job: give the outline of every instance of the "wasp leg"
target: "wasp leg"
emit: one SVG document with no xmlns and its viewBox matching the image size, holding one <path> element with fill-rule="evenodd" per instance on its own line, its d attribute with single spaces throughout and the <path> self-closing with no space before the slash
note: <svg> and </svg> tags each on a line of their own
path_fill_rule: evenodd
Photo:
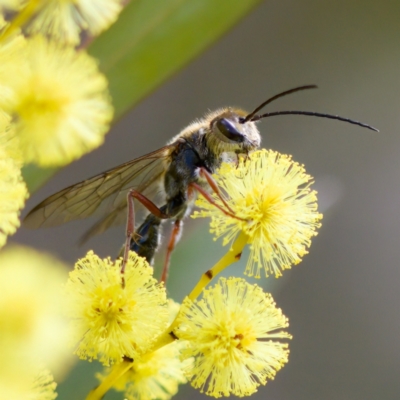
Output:
<svg viewBox="0 0 400 400">
<path fill-rule="evenodd" d="M 226 202 L 222 195 L 216 182 L 212 176 L 210 172 L 208 172 L 205 168 L 201 167 L 200 170 L 200 175 L 206 179 L 208 184 L 213 191 L 219 198 L 225 206 L 228 211 L 232 214 L 234 214 L 233 210 L 230 207 Z"/>
<path fill-rule="evenodd" d="M 152 259 L 152 255 L 150 256 L 146 253 L 146 249 L 143 242 L 139 249 L 132 248 L 136 243 L 133 239 L 135 223 L 134 200 L 135 198 L 143 204 L 151 213 L 146 219 L 142 226 L 148 227 L 146 232 L 148 237 L 150 235 L 152 239 L 150 245 L 152 249 L 154 246 L 154 239 L 156 243 L 155 249 L 158 245 L 158 227 L 161 223 L 161 219 L 171 218 L 145 196 L 133 189 L 131 189 L 128 193 L 127 197 L 128 209 L 126 232 L 126 238 L 124 248 L 123 259 L 121 267 L 121 273 L 124 273 L 125 267 L 127 262 L 130 249 L 137 252 L 139 255 L 144 256 L 147 260 Z M 150 222 L 149 217 L 153 217 Z M 137 243 L 138 247 L 141 243 Z M 154 230 L 157 232 L 150 232 Z M 152 254 L 154 254 L 154 249 Z"/>
<path fill-rule="evenodd" d="M 193 182 L 189 184 L 189 187 L 194 189 L 202 195 L 209 203 L 213 205 L 226 215 L 226 216 L 243 221 L 245 220 L 235 215 L 232 210 L 228 207 L 228 210 L 224 209 L 223 207 L 216 203 L 215 199 L 206 190 L 196 183 Z M 225 204 L 225 201 L 222 202 Z"/>
<path fill-rule="evenodd" d="M 164 262 L 163 269 L 161 277 L 161 282 L 167 283 L 166 282 L 168 275 L 171 255 L 174 249 L 177 242 L 179 241 L 181 234 L 183 223 L 182 225 L 182 220 L 178 219 L 176 220 L 175 220 L 173 229 L 171 234 L 169 243 L 168 244 L 166 256 Z"/>
</svg>

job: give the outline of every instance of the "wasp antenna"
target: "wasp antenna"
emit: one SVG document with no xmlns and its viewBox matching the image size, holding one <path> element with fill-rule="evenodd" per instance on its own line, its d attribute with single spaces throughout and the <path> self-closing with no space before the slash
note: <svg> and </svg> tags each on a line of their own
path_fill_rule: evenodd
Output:
<svg viewBox="0 0 400 400">
<path fill-rule="evenodd" d="M 280 93 L 268 99 L 259 106 L 249 114 L 245 117 L 240 119 L 240 123 L 244 124 L 245 123 L 251 120 L 252 120 L 256 113 L 268 104 L 279 98 L 298 91 L 317 88 L 317 85 L 311 84 L 313 85 L 305 85 L 290 89 Z"/>
<path fill-rule="evenodd" d="M 251 121 L 256 121 L 264 118 L 281 115 L 302 115 L 318 117 L 325 118 L 333 119 L 341 121 L 346 122 L 366 128 L 374 131 L 379 132 L 378 129 L 370 125 L 351 119 L 329 114 L 315 112 L 301 111 L 279 111 L 277 112 L 273 112 L 267 113 L 260 115 L 254 115 L 251 119 Z"/>
</svg>

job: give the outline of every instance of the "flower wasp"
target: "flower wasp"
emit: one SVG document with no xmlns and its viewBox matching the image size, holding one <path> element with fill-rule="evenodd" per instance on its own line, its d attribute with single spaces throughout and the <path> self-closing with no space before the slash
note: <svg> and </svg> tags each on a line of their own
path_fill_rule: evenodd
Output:
<svg viewBox="0 0 400 400">
<path fill-rule="evenodd" d="M 157 150 L 88 179 L 68 187 L 49 197 L 32 209 L 25 219 L 25 225 L 33 228 L 55 226 L 72 220 L 85 218 L 102 211 L 104 216 L 85 234 L 83 240 L 100 233 L 111 227 L 122 223 L 127 219 L 126 241 L 124 251 L 124 260 L 131 249 L 151 262 L 159 245 L 160 227 L 163 220 L 174 219 L 174 225 L 168 247 L 161 281 L 166 280 L 170 256 L 181 232 L 183 219 L 190 211 L 197 194 L 200 193 L 213 203 L 210 191 L 220 194 L 212 176 L 223 160 L 235 162 L 240 155 L 248 156 L 252 151 L 260 147 L 261 137 L 255 122 L 264 118 L 280 115 L 304 115 L 334 119 L 351 123 L 376 131 L 372 126 L 353 120 L 334 115 L 303 111 L 282 111 L 257 114 L 266 105 L 283 96 L 302 90 L 316 88 L 316 85 L 305 85 L 282 92 L 268 99 L 250 113 L 235 108 L 227 107 L 210 113 L 186 127 L 165 146 Z M 135 231 L 135 214 L 140 208 L 147 209 L 149 213 Z"/>
</svg>

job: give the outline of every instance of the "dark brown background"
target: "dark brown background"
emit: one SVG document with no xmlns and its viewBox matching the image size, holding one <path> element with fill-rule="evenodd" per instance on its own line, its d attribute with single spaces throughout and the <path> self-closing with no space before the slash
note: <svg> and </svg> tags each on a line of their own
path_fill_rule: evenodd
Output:
<svg viewBox="0 0 400 400">
<path fill-rule="evenodd" d="M 380 134 L 335 121 L 293 116 L 271 118 L 260 123 L 264 146 L 292 155 L 315 177 L 324 219 L 319 236 L 314 239 L 310 253 L 300 265 L 287 272 L 281 280 L 262 279 L 258 282 L 271 290 L 278 303 L 290 320 L 292 335 L 290 362 L 254 399 L 297 400 L 353 400 L 398 399 L 400 394 L 400 324 L 399 320 L 400 244 L 400 163 L 399 159 L 400 147 L 400 2 L 393 0 L 330 0 L 267 0 L 219 42 L 144 101 L 113 128 L 104 146 L 65 169 L 29 200 L 28 208 L 55 191 L 106 169 L 160 147 L 188 123 L 208 110 L 227 105 L 235 105 L 251 109 L 271 95 L 298 85 L 316 83 L 321 89 L 292 95 L 271 105 L 270 110 L 299 109 L 333 113 L 354 118 L 378 126 Z M 216 261 L 222 249 L 208 237 L 206 225 L 198 221 L 187 223 L 184 236 L 173 258 L 170 293 L 178 301 L 189 292 L 199 276 Z M 35 231 L 21 229 L 13 239 L 56 254 L 71 264 L 91 247 L 100 255 L 115 255 L 123 239 L 123 228 L 114 230 L 92 241 L 82 248 L 76 247 L 76 240 L 88 224 L 77 222 L 59 228 Z M 95 364 L 81 363 L 66 384 L 60 386 L 60 400 L 82 398 L 94 384 L 92 375 Z M 177 397 L 181 399 L 206 397 L 185 386 Z M 241 276 L 243 264 L 229 272 Z M 121 398 L 108 394 L 105 399 Z"/>
</svg>

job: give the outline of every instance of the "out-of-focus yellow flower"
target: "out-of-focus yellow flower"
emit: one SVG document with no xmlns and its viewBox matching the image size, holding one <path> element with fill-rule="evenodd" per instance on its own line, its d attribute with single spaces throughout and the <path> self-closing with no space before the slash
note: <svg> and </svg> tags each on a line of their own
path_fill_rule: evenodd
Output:
<svg viewBox="0 0 400 400">
<path fill-rule="evenodd" d="M 18 10 L 21 7 L 23 0 L 0 0 L 0 11 L 5 11 L 3 10 L 12 11 Z"/>
<path fill-rule="evenodd" d="M 31 395 L 28 400 L 53 400 L 57 397 L 57 393 L 55 391 L 57 385 L 54 381 L 53 377 L 48 370 L 41 370 L 35 378 Z"/>
<path fill-rule="evenodd" d="M 20 221 L 19 217 L 21 209 L 24 207 L 25 201 L 28 196 L 27 188 L 22 178 L 19 164 L 7 154 L 0 142 L 0 248 L 3 247 L 6 242 L 8 236 L 14 234 L 16 230 L 20 225 Z"/>
<path fill-rule="evenodd" d="M 2 359 L 0 366 L 0 399 L 7 399 L 29 400 L 38 398 L 30 395 L 38 382 L 42 386 L 45 381 L 41 377 L 34 385 L 35 377 L 40 377 L 40 371 L 42 364 L 56 373 L 63 372 L 69 364 L 70 358 L 67 333 L 68 324 L 62 316 L 60 289 L 67 276 L 67 270 L 61 262 L 47 255 L 39 253 L 26 247 L 18 246 L 2 250 L 0 255 L 0 352 Z"/>
<path fill-rule="evenodd" d="M 9 116 L 0 110 L 0 152 L 4 156 L 8 156 L 12 158 L 17 166 L 22 167 L 23 163 L 22 155 L 20 149 L 20 145 L 18 137 L 16 137 L 14 127 Z"/>
<path fill-rule="evenodd" d="M 28 31 L 32 33 L 40 33 L 51 36 L 54 39 L 67 43 L 75 45 L 80 42 L 80 35 L 82 31 L 86 31 L 91 35 L 97 35 L 114 23 L 123 7 L 123 0 L 40 0 L 38 6 L 38 11 L 31 21 L 28 26 Z"/>
<path fill-rule="evenodd" d="M 100 259 L 91 250 L 85 258 L 78 260 L 66 286 L 68 307 L 68 313 L 71 317 L 77 345 L 76 353 L 83 359 L 98 359 L 105 365 L 116 362 L 120 362 L 124 356 L 135 359 L 149 348 L 156 337 L 167 326 L 168 314 L 165 290 L 152 276 L 153 271 L 144 258 L 140 257 L 135 253 L 131 252 L 123 275 L 120 271 L 121 265 L 121 258 L 114 263 L 109 259 Z"/>
<path fill-rule="evenodd" d="M 308 253 L 307 249 L 311 244 L 311 237 L 317 234 L 316 229 L 320 227 L 320 220 L 323 214 L 318 213 L 316 191 L 309 189 L 313 181 L 311 176 L 306 173 L 303 166 L 293 161 L 290 156 L 264 149 L 250 154 L 250 159 L 240 159 L 238 166 L 225 162 L 213 177 L 226 196 L 226 201 L 238 219 L 226 215 L 203 198 L 199 198 L 196 203 L 203 211 L 193 213 L 195 217 L 211 217 L 211 231 L 217 238 L 223 236 L 223 245 L 230 243 L 242 232 L 248 237 L 247 242 L 250 246 L 250 255 L 245 271 L 247 275 L 259 278 L 261 269 L 265 269 L 266 275 L 273 274 L 277 277 L 281 275 L 282 270 L 290 268 L 292 264 L 298 264 L 304 255 Z M 222 207 L 226 208 L 219 198 L 214 194 L 215 201 Z"/>
<path fill-rule="evenodd" d="M 0 14 L 0 60 L 1 60 L 0 67 L 0 88 L 1 96 L 0 100 L 1 104 L 5 104 L 12 100 L 12 91 L 9 86 L 9 82 L 21 76 L 24 66 L 23 51 L 26 42 L 24 37 L 20 34 L 18 28 L 15 32 L 5 39 L 1 38 L 1 36 L 4 32 L 4 29 L 7 24 L 2 16 Z M 0 114 L 3 115 L 4 111 L 0 109 Z"/>
<path fill-rule="evenodd" d="M 107 80 L 98 70 L 96 61 L 85 53 L 50 42 L 39 35 L 27 41 L 20 54 L 21 71 L 0 84 L 7 87 L 10 94 L 6 99 L 0 99 L 0 106 L 12 116 L 25 162 L 34 162 L 44 166 L 64 165 L 102 144 L 112 118 L 112 108 L 107 90 Z"/>
<path fill-rule="evenodd" d="M 53 377 L 48 370 L 42 370 L 32 373 L 29 382 L 24 382 L 22 378 L 22 385 L 12 387 L 8 384 L 4 385 L 0 380 L 0 391 L 1 399 L 36 400 L 53 400 L 57 397 L 57 393 L 55 391 L 57 385 L 54 381 Z"/>
<path fill-rule="evenodd" d="M 119 391 L 123 391 L 126 399 L 131 400 L 141 399 L 142 400 L 167 400 L 177 393 L 179 384 L 187 383 L 187 379 L 184 375 L 184 370 L 192 360 L 186 360 L 182 362 L 180 359 L 180 351 L 183 347 L 183 343 L 178 340 L 161 348 L 154 352 L 148 353 L 133 362 L 132 367 L 113 384 L 114 388 Z M 169 299 L 169 322 L 172 323 L 176 316 L 179 309 L 180 305 Z M 105 377 L 102 373 L 96 376 L 102 381 Z M 110 368 L 104 372 L 110 373 Z"/>
<path fill-rule="evenodd" d="M 179 328 L 173 331 L 186 346 L 182 351 L 182 358 L 194 357 L 194 362 L 188 369 L 189 379 L 192 385 L 208 395 L 215 397 L 235 395 L 240 397 L 249 395 L 255 392 L 260 384 L 265 385 L 268 379 L 273 379 L 276 373 L 288 360 L 288 345 L 277 340 L 282 339 L 291 339 L 290 334 L 280 330 L 288 326 L 288 320 L 276 306 L 270 294 L 264 293 L 259 286 L 250 284 L 239 278 L 221 278 L 215 286 L 203 292 L 203 299 L 193 302 L 186 299 L 179 315 Z"/>
</svg>

